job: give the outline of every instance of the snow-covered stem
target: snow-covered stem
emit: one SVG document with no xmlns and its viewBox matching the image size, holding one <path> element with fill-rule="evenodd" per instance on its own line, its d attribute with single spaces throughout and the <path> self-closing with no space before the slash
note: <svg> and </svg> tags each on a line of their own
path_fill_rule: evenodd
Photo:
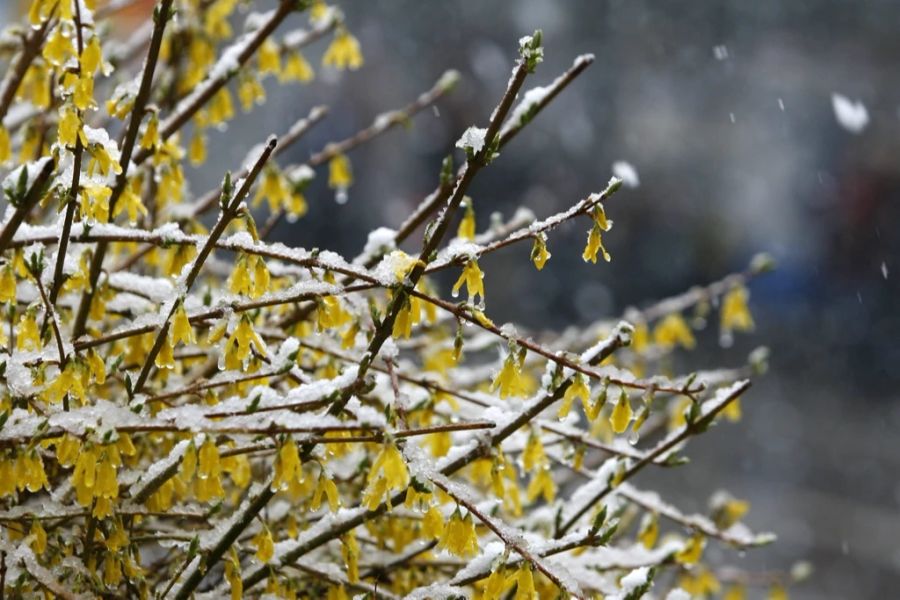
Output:
<svg viewBox="0 0 900 600">
<path fill-rule="evenodd" d="M 55 166 L 52 159 L 46 158 L 39 173 L 32 181 L 24 197 L 20 201 L 0 233 L 0 253 L 4 252 L 11 244 L 17 231 L 36 204 L 40 201 L 53 172 Z M 24 165 L 21 169 L 28 169 Z"/>
<path fill-rule="evenodd" d="M 430 215 L 441 206 L 451 191 L 453 187 L 441 185 L 424 199 L 419 205 L 401 225 L 395 234 L 395 241 L 397 245 L 406 240 L 417 228 L 427 221 Z M 552 84 L 550 92 L 535 105 L 533 115 L 537 115 L 564 89 L 593 62 L 593 56 L 591 58 L 578 61 Z M 522 130 L 527 123 L 522 123 L 515 126 L 502 130 L 498 143 L 498 150 L 500 150 Z"/>
</svg>

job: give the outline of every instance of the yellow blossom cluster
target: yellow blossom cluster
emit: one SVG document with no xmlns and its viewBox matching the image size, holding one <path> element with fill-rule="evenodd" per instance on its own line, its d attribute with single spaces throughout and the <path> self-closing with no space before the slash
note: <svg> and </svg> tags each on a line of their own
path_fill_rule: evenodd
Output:
<svg viewBox="0 0 900 600">
<path fill-rule="evenodd" d="M 249 139 L 234 126 L 287 84 L 315 82 L 317 68 L 351 78 L 365 63 L 351 16 L 324 0 L 157 0 L 151 4 L 89 0 L 31 0 L 17 25 L 4 29 L 0 60 L 8 67 L 0 100 L 0 176 L 7 213 L 0 234 L 0 542 L 4 557 L 0 597 L 269 598 L 432 597 L 446 592 L 479 598 L 618 597 L 637 575 L 623 564 L 647 564 L 664 583 L 698 596 L 724 592 L 739 599 L 745 588 L 720 578 L 711 543 L 744 548 L 767 542 L 744 527 L 748 502 L 725 494 L 714 495 L 706 515 L 692 515 L 631 484 L 635 472 L 682 465 L 688 442 L 719 419 L 739 420 L 746 383 L 727 370 L 711 376 L 681 374 L 679 353 L 703 342 L 698 332 L 717 305 L 722 345 L 735 333 L 753 330 L 748 274 L 738 274 L 627 315 L 619 326 L 604 317 L 564 333 L 517 330 L 485 306 L 485 279 L 493 276 L 489 255 L 524 242 L 538 272 L 548 264 L 550 236 L 563 221 L 590 220 L 584 262 L 610 261 L 602 235 L 612 230 L 605 208 L 619 182 L 544 220 L 496 220 L 479 230 L 470 184 L 510 140 L 591 64 L 587 55 L 535 95 L 522 87 L 544 58 L 541 32 L 521 38 L 511 78 L 487 121 L 465 131 L 463 148 L 442 161 L 438 186 L 403 223 L 373 231 L 359 257 L 271 241 L 283 218 L 299 222 L 294 245 L 332 193 L 342 202 L 354 182 L 353 152 L 441 101 L 459 77 L 451 71 L 405 108 L 376 116 L 371 125 L 310 152 L 283 152 L 319 123 L 328 107 L 317 107 L 270 140 Z M 221 184 L 203 193 L 196 168 L 211 165 L 221 144 L 252 147 L 244 164 L 212 166 L 225 172 Z M 110 35 L 127 26 L 124 10 L 141 12 L 143 24 L 123 45 Z M 579 256 L 560 239 L 553 252 Z M 777 579 L 770 589 L 781 593 L 789 580 Z"/>
</svg>

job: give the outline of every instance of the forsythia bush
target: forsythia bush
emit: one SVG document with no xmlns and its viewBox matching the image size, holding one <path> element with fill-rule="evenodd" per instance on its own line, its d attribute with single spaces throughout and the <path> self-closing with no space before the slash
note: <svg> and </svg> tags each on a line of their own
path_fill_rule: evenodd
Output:
<svg viewBox="0 0 900 600">
<path fill-rule="evenodd" d="M 268 242 L 265 238 L 280 219 L 302 219 L 307 207 L 306 185 L 324 171 L 339 200 L 353 183 L 349 151 L 404 123 L 449 92 L 458 77 L 450 72 L 407 107 L 378 116 L 370 127 L 313 153 L 305 164 L 279 165 L 275 158 L 327 115 L 321 106 L 277 138 L 247 141 L 248 159 L 215 190 L 196 196 L 186 192 L 185 169 L 203 163 L 216 130 L 265 101 L 264 79 L 307 86 L 317 74 L 310 46 L 322 39 L 321 68 L 355 70 L 365 59 L 340 10 L 318 1 L 281 0 L 265 13 L 240 0 L 159 0 L 144 24 L 121 43 L 111 39 L 112 21 L 129 0 L 32 0 L 23 24 L 7 26 L 0 45 L 6 65 L 0 93 L 0 172 L 6 205 L 0 232 L 0 295 L 4 325 L 0 330 L 0 597 L 215 598 L 481 597 L 682 598 L 720 594 L 741 599 L 746 585 L 762 585 L 781 598 L 790 576 L 750 574 L 705 559 L 710 543 L 742 549 L 770 541 L 741 524 L 748 504 L 721 491 L 711 499 L 709 515 L 689 515 L 631 482 L 635 473 L 683 465 L 685 443 L 721 420 L 738 420 L 750 373 L 764 364 L 760 352 L 744 368 L 672 373 L 672 354 L 695 346 L 694 327 L 718 311 L 723 336 L 753 328 L 745 282 L 765 268 L 765 260 L 707 286 L 540 343 L 511 326 L 493 323 L 479 258 L 521 241 L 538 271 L 551 259 L 549 233 L 569 219 L 586 222 L 585 261 L 611 260 L 602 241 L 614 225 L 604 204 L 620 186 L 618 179 L 559 214 L 538 221 L 527 209 L 479 234 L 468 186 L 514 137 L 594 60 L 585 55 L 545 87 L 523 88 L 542 60 L 541 35 L 521 38 L 511 77 L 484 127 L 468 128 L 436 174 L 438 186 L 397 229 L 376 229 L 357 258 Z M 441 290 L 430 275 L 445 269 L 459 275 L 453 290 Z"/>
</svg>

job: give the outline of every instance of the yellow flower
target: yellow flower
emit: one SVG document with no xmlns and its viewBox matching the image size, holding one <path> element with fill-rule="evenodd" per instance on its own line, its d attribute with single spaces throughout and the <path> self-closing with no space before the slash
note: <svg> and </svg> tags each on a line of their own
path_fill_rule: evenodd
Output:
<svg viewBox="0 0 900 600">
<path fill-rule="evenodd" d="M 345 155 L 340 153 L 334 155 L 329 162 L 329 179 L 328 184 L 331 189 L 345 190 L 351 186 L 353 182 L 353 176 L 350 161 Z"/>
<path fill-rule="evenodd" d="M 693 598 L 707 598 L 712 596 L 718 594 L 721 589 L 721 585 L 712 572 L 704 567 L 684 574 L 678 579 L 678 585 Z"/>
<path fill-rule="evenodd" d="M 349 600 L 349 597 L 343 585 L 339 585 L 337 586 L 329 586 L 326 598 L 326 600 Z"/>
<path fill-rule="evenodd" d="M 695 345 L 695 339 L 690 329 L 680 313 L 671 313 L 662 319 L 656 326 L 653 331 L 654 341 L 658 346 L 668 349 L 673 347 L 678 344 L 687 349 L 692 349 Z"/>
<path fill-rule="evenodd" d="M 118 497 L 117 467 L 120 462 L 119 454 L 110 447 L 107 447 L 102 454 L 99 462 L 96 468 L 96 480 L 94 488 L 94 496 L 97 498 L 114 499 Z"/>
<path fill-rule="evenodd" d="M 337 487 L 333 480 L 325 474 L 324 469 L 320 475 L 310 503 L 310 510 L 317 511 L 320 507 L 323 494 L 327 499 L 330 511 L 335 513 L 340 505 L 340 499 Z"/>
<path fill-rule="evenodd" d="M 643 352 L 649 344 L 649 331 L 646 322 L 642 321 L 635 322 L 632 337 L 631 349 L 635 352 L 639 353 Z"/>
<path fill-rule="evenodd" d="M 721 312 L 721 330 L 723 334 L 730 335 L 732 331 L 749 331 L 753 329 L 754 325 L 753 319 L 748 307 L 749 293 L 745 287 L 741 285 L 734 285 L 725 296 L 723 300 Z"/>
<path fill-rule="evenodd" d="M 619 399 L 612 411 L 610 415 L 610 423 L 614 432 L 621 435 L 627 428 L 632 419 L 633 413 L 627 394 L 622 388 Z"/>
<path fill-rule="evenodd" d="M 767 600 L 788 600 L 788 595 L 786 589 L 780 584 L 777 583 L 772 585 L 769 591 L 767 596 Z"/>
<path fill-rule="evenodd" d="M 210 125 L 215 126 L 234 118 L 234 113 L 233 101 L 230 93 L 226 87 L 222 87 L 213 97 L 208 105 L 208 120 Z"/>
<path fill-rule="evenodd" d="M 33 450 L 18 455 L 16 469 L 17 475 L 16 482 L 16 486 L 19 490 L 26 489 L 31 492 L 36 492 L 43 488 L 49 489 L 49 484 L 45 472 L 41 456 L 34 450 Z"/>
<path fill-rule="evenodd" d="M 207 157 L 206 140 L 206 136 L 200 131 L 195 131 L 188 148 L 188 157 L 192 165 L 196 166 L 204 163 Z"/>
<path fill-rule="evenodd" d="M 340 327 L 352 319 L 351 315 L 343 309 L 338 298 L 331 296 L 326 296 L 321 298 L 316 312 L 316 318 L 317 330 L 322 331 L 331 328 Z"/>
<path fill-rule="evenodd" d="M 303 56 L 298 51 L 292 51 L 288 54 L 286 62 L 281 72 L 278 76 L 279 82 L 284 83 L 290 81 L 308 82 L 312 80 L 315 75 L 311 66 Z"/>
<path fill-rule="evenodd" d="M 391 491 L 402 490 L 409 484 L 409 475 L 405 460 L 397 447 L 393 443 L 389 442 L 383 445 L 381 450 L 374 461 L 369 471 L 367 479 L 368 485 L 364 494 L 363 503 L 371 510 L 376 509 L 383 499 L 387 499 Z"/>
<path fill-rule="evenodd" d="M 20 318 L 17 333 L 16 346 L 18 350 L 40 350 L 42 346 L 39 328 L 36 319 L 36 310 L 33 308 L 24 312 Z"/>
<path fill-rule="evenodd" d="M 595 223 L 589 233 L 588 240 L 582 255 L 583 261 L 596 263 L 598 252 L 602 252 L 605 261 L 610 262 L 611 257 L 603 245 L 601 234 L 602 228 Z"/>
<path fill-rule="evenodd" d="M 556 486 L 553 480 L 548 466 L 545 466 L 534 475 L 529 483 L 526 493 L 529 502 L 533 502 L 537 497 L 543 495 L 544 499 L 547 503 L 553 502 L 556 492 Z"/>
<path fill-rule="evenodd" d="M 463 518 L 458 508 L 445 525 L 437 547 L 462 558 L 469 558 L 475 556 L 478 552 L 478 541 L 474 523 L 470 513 Z"/>
<path fill-rule="evenodd" d="M 643 546 L 648 550 L 654 547 L 658 538 L 659 531 L 658 516 L 656 513 L 645 513 L 638 534 L 638 539 Z"/>
<path fill-rule="evenodd" d="M 608 394 L 607 385 L 604 383 L 601 387 L 601 389 L 596 399 L 592 402 L 586 401 L 582 398 L 582 404 L 588 419 L 592 422 L 595 420 L 606 403 Z"/>
<path fill-rule="evenodd" d="M 240 253 L 236 262 L 235 268 L 230 277 L 229 282 L 229 290 L 233 293 L 243 295 L 249 295 L 253 289 L 248 262 L 248 257 L 245 253 Z"/>
<path fill-rule="evenodd" d="M 259 206 L 265 198 L 268 202 L 269 208 L 272 213 L 276 212 L 283 206 L 287 205 L 290 201 L 291 192 L 283 176 L 276 167 L 268 166 L 264 171 L 262 180 L 253 199 L 252 204 L 255 207 Z"/>
<path fill-rule="evenodd" d="M 431 506 L 423 516 L 422 523 L 422 536 L 432 540 L 441 538 L 444 528 L 444 524 L 443 515 L 437 506 Z"/>
<path fill-rule="evenodd" d="M 14 272 L 11 263 L 8 262 L 0 271 L 0 302 L 11 302 L 16 300 L 16 281 Z"/>
<path fill-rule="evenodd" d="M 222 470 L 218 448 L 212 440 L 207 437 L 197 454 L 198 458 L 197 475 L 197 485 L 196 489 L 197 499 L 201 502 L 224 497 L 224 490 L 221 483 L 221 476 Z"/>
<path fill-rule="evenodd" d="M 70 58 L 75 56 L 76 52 L 72 39 L 63 33 L 63 27 L 61 23 L 55 27 L 52 35 L 49 37 L 42 50 L 42 55 L 46 61 L 56 67 L 60 67 Z"/>
<path fill-rule="evenodd" d="M 546 244 L 546 236 L 543 234 L 534 235 L 534 241 L 531 253 L 531 259 L 533 263 L 538 270 L 542 270 L 548 260 L 552 255 L 548 252 Z"/>
<path fill-rule="evenodd" d="M 89 42 L 84 48 L 80 57 L 81 70 L 89 75 L 93 75 L 102 64 L 102 51 L 100 43 L 99 36 L 94 35 Z"/>
<path fill-rule="evenodd" d="M 309 10 L 309 19 L 311 23 L 316 23 L 325 17 L 328 13 L 328 7 L 324 0 L 313 0 L 312 4 Z"/>
<path fill-rule="evenodd" d="M 734 584 L 727 589 L 722 597 L 722 600 L 745 600 L 746 594 L 744 587 L 740 584 Z"/>
<path fill-rule="evenodd" d="M 243 597 L 243 587 L 240 566 L 240 561 L 236 549 L 233 545 L 231 551 L 229 558 L 224 561 L 224 575 L 230 586 L 231 594 L 231 600 L 241 600 Z"/>
<path fill-rule="evenodd" d="M 547 459 L 541 438 L 537 433 L 531 432 L 524 449 L 522 457 L 525 470 L 530 472 L 536 468 L 547 464 Z"/>
<path fill-rule="evenodd" d="M 467 263 L 458 279 L 455 283 L 452 289 L 452 294 L 454 297 L 458 296 L 459 290 L 465 282 L 467 288 L 469 300 L 474 303 L 476 297 L 480 296 L 483 302 L 484 296 L 483 273 L 478 265 L 477 260 L 471 259 Z"/>
<path fill-rule="evenodd" d="M 68 467 L 74 465 L 78 457 L 81 448 L 81 444 L 78 438 L 66 434 L 56 442 L 56 454 L 58 463 L 64 467 Z"/>
<path fill-rule="evenodd" d="M 344 69 L 348 68 L 352 70 L 358 69 L 364 63 L 358 41 L 355 37 L 345 30 L 341 30 L 335 36 L 332 42 L 327 49 L 323 57 L 323 66 L 332 66 L 338 69 Z"/>
<path fill-rule="evenodd" d="M 173 317 L 172 326 L 172 340 L 173 344 L 181 343 L 188 344 L 195 343 L 195 336 L 187 314 L 183 302 L 179 302 Z"/>
<path fill-rule="evenodd" d="M 96 483 L 97 467 L 97 456 L 96 451 L 92 448 L 82 448 L 82 449 L 76 461 L 71 481 L 73 487 L 76 491 L 76 497 L 79 504 L 83 506 L 90 506 L 94 496 L 94 488 Z"/>
<path fill-rule="evenodd" d="M 564 394 L 563 400 L 558 413 L 558 418 L 563 418 L 567 416 L 570 411 L 572 403 L 576 397 L 580 398 L 587 412 L 589 411 L 590 397 L 590 389 L 587 384 L 584 376 L 580 373 L 576 373 L 573 378 L 573 382 L 566 390 Z"/>
<path fill-rule="evenodd" d="M 280 74 L 281 70 L 281 57 L 280 50 L 276 44 L 268 37 L 259 48 L 257 52 L 258 56 L 259 73 L 264 74 L 271 73 Z"/>
<path fill-rule="evenodd" d="M 73 107 L 66 105 L 60 111 L 60 118 L 58 128 L 58 142 L 64 146 L 75 146 L 76 139 L 80 139 L 83 146 L 87 146 L 88 140 L 82 128 L 82 122 L 77 112 Z"/>
<path fill-rule="evenodd" d="M 264 526 L 254 537 L 252 541 L 256 549 L 256 558 L 263 563 L 267 563 L 274 557 L 274 541 L 271 533 L 268 527 Z"/>
<path fill-rule="evenodd" d="M 468 197 L 465 197 L 462 202 L 464 210 L 464 215 L 458 227 L 457 236 L 463 239 L 474 240 L 476 232 L 476 225 L 475 216 L 472 199 Z"/>
<path fill-rule="evenodd" d="M 116 174 L 121 174 L 122 169 L 118 162 L 114 161 L 104 146 L 98 144 L 92 146 L 89 151 L 91 156 L 88 166 L 88 176 L 91 177 L 94 175 L 95 169 L 99 168 L 99 172 L 105 176 L 111 171 Z"/>
<path fill-rule="evenodd" d="M 50 17 L 58 3 L 53 0 L 32 0 L 29 12 L 29 20 L 32 25 L 39 25 L 48 18 Z M 71 5 L 67 8 L 71 13 Z"/>
<path fill-rule="evenodd" d="M 308 206 L 304 194 L 296 190 L 292 191 L 285 207 L 288 214 L 288 220 L 293 221 L 305 215 L 308 211 Z"/>
<path fill-rule="evenodd" d="M 731 422 L 738 422 L 742 417 L 742 410 L 740 398 L 735 398 L 728 403 L 722 411 L 722 415 Z"/>
<path fill-rule="evenodd" d="M 298 482 L 302 480 L 302 467 L 298 449 L 293 439 L 289 439 L 279 447 L 278 456 L 275 466 L 275 474 L 272 485 L 272 490 L 286 490 L 294 482 Z"/>
<path fill-rule="evenodd" d="M 29 532 L 30 539 L 31 537 L 30 545 L 34 553 L 41 556 L 46 550 L 47 544 L 47 535 L 41 524 L 39 519 L 34 519 Z"/>
<path fill-rule="evenodd" d="M 174 347 L 171 335 L 167 334 L 162 341 L 162 345 L 154 361 L 156 366 L 161 369 L 174 369 L 176 365 L 174 355 Z"/>
<path fill-rule="evenodd" d="M 68 90 L 72 92 L 72 102 L 78 109 L 83 111 L 96 106 L 93 95 L 94 85 L 93 77 L 85 72 L 80 75 L 72 72 L 67 72 L 63 77 L 63 86 Z"/>
<path fill-rule="evenodd" d="M 705 544 L 705 537 L 701 534 L 697 533 L 690 537 L 681 550 L 676 553 L 675 560 L 680 563 L 689 565 L 696 564 L 701 558 Z"/>
<path fill-rule="evenodd" d="M 180 274 L 186 265 L 192 261 L 197 256 L 197 251 L 195 246 L 188 244 L 178 244 L 171 252 L 166 270 L 166 274 L 170 276 L 176 276 Z"/>
<path fill-rule="evenodd" d="M 68 394 L 79 399 L 82 404 L 86 404 L 86 396 L 82 379 L 76 371 L 79 368 L 75 361 L 70 361 L 56 378 L 42 391 L 41 396 L 44 401 L 53 404 L 58 403 Z"/>
<path fill-rule="evenodd" d="M 358 564 L 359 548 L 354 531 L 351 531 L 341 537 L 342 545 L 342 556 L 347 566 L 347 577 L 350 582 L 355 584 L 359 579 Z"/>
<path fill-rule="evenodd" d="M 0 124 L 0 163 L 3 163 L 10 159 L 12 155 L 12 151 L 11 142 L 8 130 Z"/>
<path fill-rule="evenodd" d="M 114 209 L 113 218 L 115 218 L 125 210 L 128 214 L 128 220 L 131 224 L 135 223 L 139 214 L 146 216 L 148 213 L 146 208 L 143 204 L 140 195 L 142 183 L 142 178 L 139 176 L 131 179 L 125 187 Z"/>
<path fill-rule="evenodd" d="M 141 138 L 140 144 L 141 148 L 148 149 L 152 149 L 160 143 L 159 126 L 159 120 L 156 112 L 154 112 L 148 121 Z"/>
<path fill-rule="evenodd" d="M 254 103 L 261 104 L 265 101 L 266 97 L 265 90 L 256 76 L 248 73 L 243 73 L 239 80 L 238 89 L 238 97 L 244 112 L 249 112 L 253 107 Z"/>
<path fill-rule="evenodd" d="M 413 326 L 419 322 L 421 313 L 419 298 L 410 297 L 409 295 L 404 295 L 403 304 L 395 319 L 392 331 L 393 337 L 398 338 L 403 337 L 407 339 L 411 336 Z"/>
<path fill-rule="evenodd" d="M 82 217 L 89 222 L 94 223 L 107 223 L 109 215 L 109 202 L 112 192 L 110 188 L 102 185 L 91 183 L 86 183 L 80 190 L 81 201 L 80 205 Z"/>
<path fill-rule="evenodd" d="M 501 398 L 505 398 L 509 396 L 518 396 L 523 394 L 525 388 L 522 380 L 521 365 L 514 352 L 510 352 L 505 359 L 503 365 L 492 382 L 491 391 L 499 390 L 499 394 Z"/>
<path fill-rule="evenodd" d="M 723 530 L 727 529 L 742 519 L 750 509 L 749 502 L 728 496 L 726 496 L 713 507 L 713 519 L 718 527 Z"/>
<path fill-rule="evenodd" d="M 517 571 L 511 578 L 516 582 L 517 586 L 515 600 L 532 600 L 538 597 L 534 584 L 533 575 L 531 564 L 524 561 Z"/>
<path fill-rule="evenodd" d="M 225 356 L 225 364 L 227 369 L 238 369 L 242 367 L 244 361 L 250 356 L 251 346 L 260 354 L 266 356 L 265 347 L 262 341 L 253 329 L 249 315 L 242 316 L 238 325 L 233 332 L 226 345 Z"/>
</svg>

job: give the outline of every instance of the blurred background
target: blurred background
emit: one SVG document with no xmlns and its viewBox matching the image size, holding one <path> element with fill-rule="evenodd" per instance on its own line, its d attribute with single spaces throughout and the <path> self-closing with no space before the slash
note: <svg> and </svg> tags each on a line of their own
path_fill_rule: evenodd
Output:
<svg viewBox="0 0 900 600">
<path fill-rule="evenodd" d="M 400 107 L 431 86 L 445 69 L 459 69 L 463 79 L 454 93 L 414 119 L 411 128 L 392 132 L 350 154 L 356 179 L 347 204 L 337 205 L 322 172 L 309 191 L 310 215 L 294 224 L 282 223 L 273 237 L 286 242 L 331 249 L 353 256 L 361 250 L 367 232 L 378 226 L 395 227 L 436 183 L 440 161 L 468 125 L 483 126 L 504 89 L 521 35 L 543 29 L 546 59 L 526 86 L 546 85 L 582 53 L 595 53 L 597 61 L 519 136 L 471 188 L 481 231 L 496 210 L 508 217 L 522 204 L 543 218 L 606 186 L 615 161 L 627 161 L 637 171 L 639 187 L 622 189 L 606 206 L 616 226 L 605 238 L 613 263 L 587 266 L 580 258 L 588 224 L 570 223 L 550 235 L 551 260 L 539 275 L 528 261 L 529 246 L 513 247 L 484 259 L 489 314 L 496 322 L 516 321 L 538 331 L 588 323 L 743 269 L 755 253 L 765 250 L 776 258 L 779 268 L 749 285 L 757 329 L 728 348 L 719 348 L 715 330 L 701 336 L 703 346 L 688 357 L 692 369 L 740 365 L 758 344 L 771 347 L 771 369 L 745 397 L 743 422 L 718 428 L 690 445 L 691 468 L 643 474 L 685 510 L 704 511 L 710 494 L 722 487 L 751 502 L 750 525 L 779 533 L 777 544 L 742 556 L 725 551 L 726 562 L 755 569 L 784 570 L 797 560 L 811 560 L 816 576 L 790 592 L 793 598 L 888 598 L 900 580 L 900 407 L 897 386 L 900 363 L 900 231 L 900 35 L 900 4 L 893 0 L 721 0 L 717 2 L 618 0 L 524 0 L 504 3 L 341 0 L 349 28 L 361 41 L 366 63 L 357 73 L 318 70 L 315 85 L 271 90 L 267 106 L 236 119 L 227 133 L 211 137 L 210 163 L 189 175 L 194 192 L 206 190 L 243 159 L 250 144 L 282 131 L 316 104 L 329 104 L 332 113 L 284 161 L 295 162 L 370 123 L 377 114 Z M 834 94 L 862 103 L 867 119 L 837 119 Z M 317 66 L 327 40 L 304 52 Z M 149 14 L 151 2 L 131 13 L 138 22 Z"/>
</svg>

